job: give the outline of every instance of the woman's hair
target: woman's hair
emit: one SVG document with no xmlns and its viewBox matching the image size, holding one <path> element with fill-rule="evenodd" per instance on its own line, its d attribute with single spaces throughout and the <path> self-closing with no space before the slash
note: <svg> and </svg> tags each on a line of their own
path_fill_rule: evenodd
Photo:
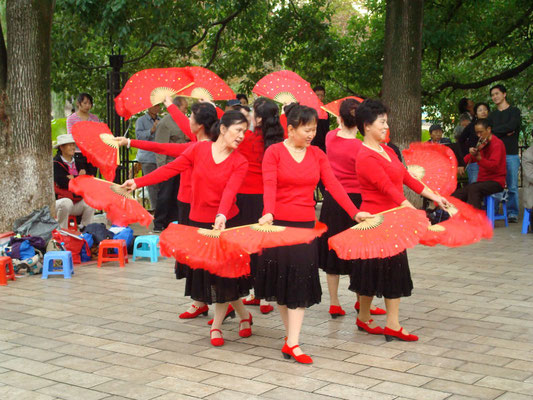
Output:
<svg viewBox="0 0 533 400">
<path fill-rule="evenodd" d="M 356 111 L 360 103 L 354 99 L 346 99 L 341 103 L 339 111 L 340 117 L 342 118 L 344 126 L 351 128 L 356 126 Z"/>
<path fill-rule="evenodd" d="M 93 104 L 93 98 L 90 94 L 86 93 L 80 93 L 77 98 L 77 103 L 80 104 L 87 98 L 90 102 L 92 106 Z"/>
<path fill-rule="evenodd" d="M 202 125 L 204 128 L 206 135 L 208 135 L 213 142 L 217 139 L 211 137 L 211 130 L 213 126 L 218 120 L 217 112 L 215 108 L 212 104 L 205 102 L 199 102 L 192 105 L 191 111 L 194 115 L 194 118 L 197 124 Z"/>
<path fill-rule="evenodd" d="M 464 97 L 460 99 L 458 103 L 458 109 L 460 114 L 462 114 L 469 111 L 467 110 L 469 99 L 465 97 Z"/>
<path fill-rule="evenodd" d="M 363 136 L 365 135 L 364 126 L 366 124 L 373 124 L 379 116 L 387 113 L 387 109 L 385 105 L 378 100 L 366 99 L 358 106 L 356 114 L 356 124 L 360 132 Z"/>
<path fill-rule="evenodd" d="M 255 101 L 253 107 L 255 116 L 261 118 L 261 122 L 260 125 L 264 143 L 264 147 L 265 151 L 270 145 L 283 141 L 284 131 L 280 122 L 278 105 L 273 101 L 265 97 L 261 97 Z"/>
<path fill-rule="evenodd" d="M 312 122 L 318 122 L 318 116 L 317 111 L 313 108 L 306 106 L 301 105 L 298 103 L 292 103 L 284 107 L 287 117 L 287 125 L 297 128 L 302 125 L 306 125 Z"/>
<path fill-rule="evenodd" d="M 474 111 L 474 117 L 477 118 L 477 111 L 480 106 L 485 106 L 488 112 L 490 112 L 490 107 L 488 103 L 484 102 L 478 102 L 480 103 L 476 103 L 473 109 Z"/>
<path fill-rule="evenodd" d="M 248 126 L 248 121 L 246 117 L 239 111 L 233 110 L 229 110 L 223 114 L 222 118 L 213 125 L 211 129 L 210 135 L 211 141 L 216 141 L 220 134 L 220 129 L 222 125 L 228 128 L 233 125 L 237 124 L 246 123 Z"/>
<path fill-rule="evenodd" d="M 251 112 L 251 110 L 249 106 L 238 104 L 231 106 L 231 109 L 236 111 L 240 111 L 244 110 L 248 112 Z"/>
</svg>

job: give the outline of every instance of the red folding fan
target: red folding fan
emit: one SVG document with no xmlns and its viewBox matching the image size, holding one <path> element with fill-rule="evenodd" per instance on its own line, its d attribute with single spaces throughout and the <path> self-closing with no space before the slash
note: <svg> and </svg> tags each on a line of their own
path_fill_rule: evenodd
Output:
<svg viewBox="0 0 533 400">
<path fill-rule="evenodd" d="M 321 107 L 324 110 L 337 117 L 340 115 L 340 107 L 343 101 L 347 99 L 353 99 L 360 103 L 362 103 L 364 100 L 361 98 L 353 96 L 349 96 L 331 102 Z"/>
<path fill-rule="evenodd" d="M 193 67 L 184 67 L 183 69 L 187 71 L 191 76 L 194 83 L 181 92 L 180 95 L 213 101 L 218 100 L 226 100 L 235 99 L 236 95 L 232 89 L 216 74 L 208 69 L 201 67 L 195 66 Z"/>
<path fill-rule="evenodd" d="M 435 143 L 420 142 L 410 144 L 409 148 L 402 151 L 408 170 L 414 177 L 422 181 L 426 186 L 444 196 L 448 196 L 455 191 L 457 184 L 457 160 L 452 150 L 447 146 Z"/>
<path fill-rule="evenodd" d="M 259 96 L 264 96 L 283 104 L 297 102 L 303 105 L 316 109 L 320 119 L 327 119 L 327 113 L 321 108 L 323 104 L 313 90 L 310 84 L 294 72 L 286 70 L 282 70 L 267 75 L 258 81 L 252 91 Z"/>
<path fill-rule="evenodd" d="M 116 166 L 120 165 L 120 158 L 119 147 L 106 123 L 87 121 L 82 121 L 74 125 L 72 129 L 72 134 L 77 145 L 90 163 L 100 169 L 102 174 L 106 180 L 111 181 L 115 179 Z"/>
<path fill-rule="evenodd" d="M 223 247 L 220 237 L 220 231 L 212 230 L 177 224 L 171 224 L 161 233 L 159 242 L 162 255 L 170 257 L 174 257 L 177 261 L 187 265 L 193 269 L 202 269 L 220 277 L 231 278 L 235 278 L 245 276 L 250 274 L 250 257 L 241 247 L 231 243 L 226 243 Z"/>
<path fill-rule="evenodd" d="M 329 238 L 329 248 L 335 250 L 339 258 L 347 260 L 356 259 L 385 258 L 394 256 L 407 249 L 415 246 L 428 228 L 429 223 L 424 211 L 402 206 L 376 214 L 372 217 L 340 233 Z"/>
<path fill-rule="evenodd" d="M 173 96 L 179 94 L 185 89 L 193 84 L 193 79 L 189 71 L 183 68 L 156 68 L 142 70 L 136 73 L 129 79 L 119 95 L 115 99 L 115 107 L 117 114 L 123 117 L 127 120 L 133 115 L 146 109 L 152 106 L 163 102 L 166 96 Z"/>
<path fill-rule="evenodd" d="M 239 246 L 249 253 L 256 253 L 261 252 L 263 248 L 268 248 L 293 245 L 307 243 L 320 236 L 327 231 L 327 225 L 317 221 L 314 228 L 310 229 L 279 226 L 266 224 L 266 225 L 253 224 L 232 228 L 222 231 L 221 238 L 223 245 L 229 244 Z"/>
<path fill-rule="evenodd" d="M 88 175 L 82 175 L 70 180 L 69 187 L 70 191 L 83 197 L 85 201 L 90 207 L 105 211 L 108 219 L 114 224 L 126 226 L 132 223 L 139 223 L 145 226 L 149 226 L 153 218 L 133 197 L 127 190 L 114 183 L 92 177 Z"/>
</svg>

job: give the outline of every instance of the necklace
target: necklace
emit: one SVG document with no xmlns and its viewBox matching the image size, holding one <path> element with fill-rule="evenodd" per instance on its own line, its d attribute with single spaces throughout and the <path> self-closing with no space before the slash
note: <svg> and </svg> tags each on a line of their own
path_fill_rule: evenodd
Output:
<svg viewBox="0 0 533 400">
<path fill-rule="evenodd" d="M 301 148 L 297 148 L 289 144 L 287 139 L 285 139 L 283 143 L 290 149 L 294 151 L 295 152 L 302 152 L 306 150 L 306 148 L 305 147 Z"/>
<path fill-rule="evenodd" d="M 380 153 L 384 152 L 384 148 L 380 145 L 379 144 L 379 149 L 376 149 L 370 146 L 365 143 L 363 143 L 363 145 L 370 149 L 379 153 Z"/>
</svg>

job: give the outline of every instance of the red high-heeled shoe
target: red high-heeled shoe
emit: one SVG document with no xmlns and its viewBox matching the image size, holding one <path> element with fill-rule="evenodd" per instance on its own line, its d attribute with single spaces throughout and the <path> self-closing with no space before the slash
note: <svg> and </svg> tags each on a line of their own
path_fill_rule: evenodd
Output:
<svg viewBox="0 0 533 400">
<path fill-rule="evenodd" d="M 198 307 L 193 304 L 191 306 L 196 310 L 192 313 L 191 313 L 187 311 L 179 315 L 180 320 L 181 319 L 190 319 L 195 318 L 201 314 L 202 314 L 207 317 L 209 308 L 207 305 L 201 306 L 203 307 Z"/>
<path fill-rule="evenodd" d="M 294 353 L 294 349 L 298 348 L 299 346 L 300 345 L 296 345 L 292 347 L 289 347 L 286 342 L 285 343 L 281 351 L 285 359 L 290 359 L 291 357 L 293 358 L 298 362 L 304 364 L 312 364 L 313 362 L 312 358 L 306 354 L 302 354 L 297 356 Z"/>
<path fill-rule="evenodd" d="M 233 307 L 230 303 L 227 310 L 223 321 L 225 321 L 228 317 L 235 318 L 235 312 Z M 206 324 L 211 325 L 212 325 L 214 320 L 215 319 L 212 319 Z"/>
<path fill-rule="evenodd" d="M 268 304 L 266 305 L 260 305 L 260 312 L 263 314 L 267 314 L 273 311 L 274 309 L 274 307 L 272 305 Z"/>
<path fill-rule="evenodd" d="M 244 305 L 260 305 L 260 299 L 258 299 L 254 297 L 253 296 L 250 300 L 244 299 L 242 301 Z"/>
<path fill-rule="evenodd" d="M 383 309 L 376 306 L 373 310 L 371 308 L 370 313 L 372 315 L 384 315 L 386 314 L 386 310 Z M 360 303 L 358 302 L 356 302 L 354 306 L 354 308 L 358 313 L 360 309 Z"/>
<path fill-rule="evenodd" d="M 337 318 L 339 316 L 343 316 L 346 314 L 344 310 L 343 310 L 341 306 L 331 305 L 330 304 L 329 313 L 333 319 Z"/>
<path fill-rule="evenodd" d="M 393 340 L 394 339 L 404 341 L 418 341 L 418 336 L 411 334 L 407 335 L 403 333 L 402 334 L 403 328 L 402 326 L 398 331 L 395 331 L 385 326 L 384 333 L 386 341 L 389 342 Z"/>
<path fill-rule="evenodd" d="M 239 336 L 244 338 L 246 337 L 250 337 L 252 334 L 251 325 L 252 327 L 253 323 L 252 315 L 253 314 L 249 313 L 249 318 L 245 319 L 242 319 L 239 323 Z M 251 327 L 242 329 L 240 327 L 242 323 L 246 323 L 244 322 L 248 322 L 250 326 Z"/>
<path fill-rule="evenodd" d="M 360 321 L 358 317 L 356 320 L 356 324 L 358 328 L 358 330 L 363 331 L 365 331 L 371 334 L 383 334 L 384 332 L 383 328 L 382 328 L 378 326 L 374 328 L 373 328 L 369 326 L 373 321 L 373 319 L 368 320 L 370 321 L 364 322 Z"/>
<path fill-rule="evenodd" d="M 221 330 L 217 329 L 211 329 L 210 332 L 210 336 L 211 336 L 210 340 L 212 345 L 216 347 L 224 345 L 224 339 L 223 339 Z M 219 332 L 221 336 L 220 338 L 213 338 L 212 335 L 213 332 Z"/>
</svg>

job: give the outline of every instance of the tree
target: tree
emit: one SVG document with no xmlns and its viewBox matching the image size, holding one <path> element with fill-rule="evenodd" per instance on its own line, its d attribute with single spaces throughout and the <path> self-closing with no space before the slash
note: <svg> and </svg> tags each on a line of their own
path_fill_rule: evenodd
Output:
<svg viewBox="0 0 533 400">
<path fill-rule="evenodd" d="M 3 27 L 0 26 L 0 185 L 0 231 L 10 230 L 15 219 L 45 205 L 53 206 L 53 184 L 51 158 L 50 123 L 50 38 L 54 0 L 6 0 L 7 46 L 4 40 Z"/>
</svg>

